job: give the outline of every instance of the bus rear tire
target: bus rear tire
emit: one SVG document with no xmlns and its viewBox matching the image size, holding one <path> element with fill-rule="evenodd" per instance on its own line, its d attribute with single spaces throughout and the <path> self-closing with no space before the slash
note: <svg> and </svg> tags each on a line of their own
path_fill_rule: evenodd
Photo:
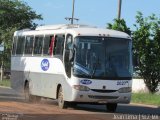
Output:
<svg viewBox="0 0 160 120">
<path fill-rule="evenodd" d="M 115 112 L 117 108 L 117 103 L 107 103 L 106 106 L 108 112 Z"/>
<path fill-rule="evenodd" d="M 29 86 L 29 82 L 27 82 L 25 86 L 24 93 L 26 102 L 39 102 L 41 99 L 41 97 L 32 95 L 30 93 Z"/>
<path fill-rule="evenodd" d="M 61 86 L 58 91 L 58 104 L 59 108 L 64 109 L 68 107 L 68 105 L 67 101 L 64 101 L 64 97 L 63 99 L 64 95 L 62 88 Z"/>
</svg>

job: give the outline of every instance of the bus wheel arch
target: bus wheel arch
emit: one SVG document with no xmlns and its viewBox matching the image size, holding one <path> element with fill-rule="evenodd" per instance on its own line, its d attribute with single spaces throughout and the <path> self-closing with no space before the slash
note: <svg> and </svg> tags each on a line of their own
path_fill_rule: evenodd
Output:
<svg viewBox="0 0 160 120">
<path fill-rule="evenodd" d="M 57 86 L 56 95 L 56 99 L 58 99 L 58 93 L 61 86 L 61 84 L 58 84 Z"/>
<path fill-rule="evenodd" d="M 30 82 L 27 80 L 25 80 L 24 85 L 24 90 L 26 86 L 26 85 Z"/>
<path fill-rule="evenodd" d="M 24 93 L 25 99 L 28 103 L 30 98 L 29 87 L 29 81 L 27 80 L 25 80 L 24 87 Z"/>
</svg>

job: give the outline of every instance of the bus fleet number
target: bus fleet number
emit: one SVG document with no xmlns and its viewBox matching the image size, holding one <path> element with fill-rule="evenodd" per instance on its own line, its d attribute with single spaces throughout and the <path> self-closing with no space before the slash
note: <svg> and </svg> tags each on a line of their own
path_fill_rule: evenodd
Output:
<svg viewBox="0 0 160 120">
<path fill-rule="evenodd" d="M 117 81 L 117 85 L 126 85 L 128 82 L 129 81 Z"/>
</svg>

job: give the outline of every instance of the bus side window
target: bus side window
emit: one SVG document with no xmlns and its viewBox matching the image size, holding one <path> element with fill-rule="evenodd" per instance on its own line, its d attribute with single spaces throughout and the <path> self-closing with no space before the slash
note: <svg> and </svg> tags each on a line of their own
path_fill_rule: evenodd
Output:
<svg viewBox="0 0 160 120">
<path fill-rule="evenodd" d="M 17 37 L 16 35 L 13 39 L 12 48 L 12 55 L 15 55 L 16 51 L 17 43 Z"/>
<path fill-rule="evenodd" d="M 25 50 L 25 54 L 32 54 L 33 46 L 33 44 L 34 36 L 26 36 Z"/>
<path fill-rule="evenodd" d="M 35 37 L 34 48 L 34 54 L 37 55 L 41 55 L 42 53 L 42 46 L 43 40 L 43 36 L 37 36 Z"/>
<path fill-rule="evenodd" d="M 43 55 L 46 55 L 44 56 L 49 55 L 49 50 L 51 39 L 50 41 L 50 36 L 45 36 L 43 44 Z"/>
<path fill-rule="evenodd" d="M 52 44 L 53 44 L 53 55 L 55 55 L 57 50 L 56 47 L 57 49 L 57 36 L 55 36 Z"/>
<path fill-rule="evenodd" d="M 55 55 L 63 55 L 64 44 L 65 36 L 66 35 L 56 35 L 55 40 L 54 51 Z"/>
<path fill-rule="evenodd" d="M 25 36 L 19 36 L 18 38 L 17 45 L 16 54 L 23 54 L 24 50 Z"/>
<path fill-rule="evenodd" d="M 50 36 L 50 40 L 49 49 L 49 55 L 52 56 L 54 51 L 53 52 L 54 48 L 55 38 L 54 36 Z"/>
</svg>

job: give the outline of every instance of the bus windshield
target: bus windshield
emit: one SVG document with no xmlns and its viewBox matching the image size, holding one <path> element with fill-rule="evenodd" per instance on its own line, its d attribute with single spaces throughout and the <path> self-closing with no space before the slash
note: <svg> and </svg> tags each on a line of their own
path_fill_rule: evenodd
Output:
<svg viewBox="0 0 160 120">
<path fill-rule="evenodd" d="M 99 37 L 84 37 L 80 36 L 82 37 L 76 37 L 75 40 L 75 58 L 73 68 L 73 75 L 79 77 L 97 79 L 113 79 L 118 80 L 116 79 L 123 80 L 127 80 L 131 79 L 132 74 L 131 71 L 132 71 L 131 64 L 131 43 L 130 45 L 131 40 L 129 39 L 119 38 Z"/>
</svg>

